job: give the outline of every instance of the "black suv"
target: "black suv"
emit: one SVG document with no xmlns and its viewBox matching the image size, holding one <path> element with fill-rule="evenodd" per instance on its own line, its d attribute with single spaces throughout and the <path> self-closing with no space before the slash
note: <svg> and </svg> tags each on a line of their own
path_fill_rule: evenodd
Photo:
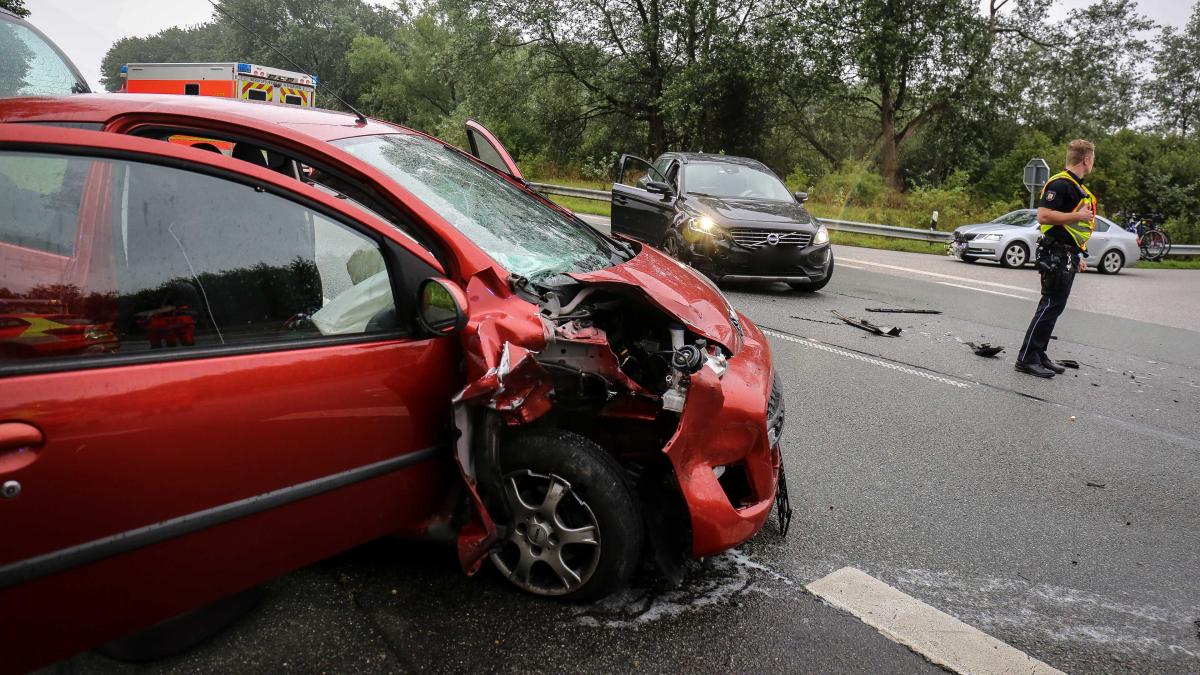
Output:
<svg viewBox="0 0 1200 675">
<path fill-rule="evenodd" d="M 613 234 L 620 234 L 657 246 L 716 280 L 753 279 L 785 282 L 799 291 L 821 290 L 831 280 L 834 264 L 827 228 L 815 220 L 803 206 L 808 194 L 799 191 L 793 195 L 768 167 L 754 159 L 722 155 L 671 152 L 661 155 L 653 165 L 643 159 L 628 155 L 621 157 L 612 191 L 611 225 Z"/>
</svg>

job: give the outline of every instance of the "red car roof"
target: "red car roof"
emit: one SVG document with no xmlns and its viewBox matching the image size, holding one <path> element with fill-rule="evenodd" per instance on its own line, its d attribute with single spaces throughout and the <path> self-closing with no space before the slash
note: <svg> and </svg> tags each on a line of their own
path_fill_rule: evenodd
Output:
<svg viewBox="0 0 1200 675">
<path fill-rule="evenodd" d="M 280 125 L 323 141 L 329 141 L 348 137 L 389 133 L 416 133 L 403 127 L 372 119 L 363 124 L 351 113 L 278 104 L 251 102 L 217 97 L 135 94 L 118 93 L 78 95 L 59 97 L 32 97 L 0 99 L 0 122 L 68 121 L 73 122 L 105 122 L 117 116 L 130 113 L 155 113 L 193 116 L 219 120 L 224 119 L 247 126 Z"/>
</svg>

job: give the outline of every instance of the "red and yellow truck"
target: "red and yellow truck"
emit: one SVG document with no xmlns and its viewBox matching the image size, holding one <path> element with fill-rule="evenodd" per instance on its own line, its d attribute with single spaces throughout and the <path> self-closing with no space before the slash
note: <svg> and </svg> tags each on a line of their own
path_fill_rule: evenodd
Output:
<svg viewBox="0 0 1200 675">
<path fill-rule="evenodd" d="M 279 103 L 314 108 L 317 76 L 252 64 L 231 62 L 227 63 L 132 63 L 121 66 L 120 72 L 123 82 L 122 91 L 133 93 L 173 94 L 210 96 Z"/>
</svg>

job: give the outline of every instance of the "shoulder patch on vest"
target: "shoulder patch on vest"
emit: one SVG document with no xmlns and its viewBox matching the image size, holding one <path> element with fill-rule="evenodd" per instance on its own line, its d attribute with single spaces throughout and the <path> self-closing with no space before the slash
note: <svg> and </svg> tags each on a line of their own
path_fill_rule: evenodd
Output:
<svg viewBox="0 0 1200 675">
<path fill-rule="evenodd" d="M 1049 201 L 1052 201 L 1055 197 L 1056 193 L 1053 191 L 1047 191 L 1045 194 L 1045 199 Z"/>
</svg>

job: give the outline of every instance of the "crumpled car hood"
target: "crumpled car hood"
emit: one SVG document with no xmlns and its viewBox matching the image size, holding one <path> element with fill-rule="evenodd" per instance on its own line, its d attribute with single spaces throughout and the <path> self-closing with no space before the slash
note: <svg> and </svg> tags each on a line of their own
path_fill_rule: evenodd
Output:
<svg viewBox="0 0 1200 675">
<path fill-rule="evenodd" d="M 742 348 L 742 335 L 730 320 L 737 315 L 724 296 L 711 281 L 696 271 L 648 246 L 643 245 L 639 253 L 628 261 L 596 272 L 569 275 L 581 283 L 623 286 L 642 293 L 653 304 L 677 319 L 697 334 L 712 342 L 716 342 L 735 354 Z"/>
</svg>

